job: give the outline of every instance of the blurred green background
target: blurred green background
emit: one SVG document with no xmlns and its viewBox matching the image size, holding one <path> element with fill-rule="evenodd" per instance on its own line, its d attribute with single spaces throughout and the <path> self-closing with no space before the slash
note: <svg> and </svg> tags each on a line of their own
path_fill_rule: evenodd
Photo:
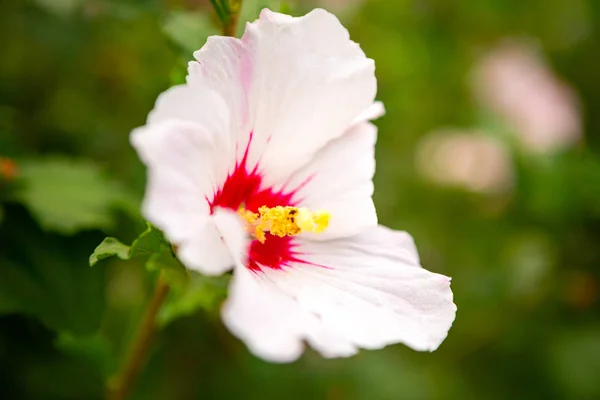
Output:
<svg viewBox="0 0 600 400">
<path fill-rule="evenodd" d="M 254 20 L 263 6 L 300 16 L 317 5 L 335 12 L 376 65 L 380 98 L 388 112 L 379 122 L 375 200 L 381 223 L 413 233 L 426 269 L 452 276 L 458 315 L 447 339 L 435 353 L 417 353 L 399 344 L 380 351 L 364 351 L 351 359 L 325 360 L 310 350 L 294 365 L 271 365 L 253 357 L 221 324 L 217 310 L 222 294 L 200 287 L 170 302 L 174 314 L 161 320 L 164 327 L 133 395 L 133 399 L 271 399 L 600 399 L 600 305 L 599 301 L 600 223 L 600 3 L 593 0 L 335 0 L 289 1 L 245 0 L 241 20 Z M 141 262 L 112 260 L 88 268 L 88 255 L 107 234 L 130 242 L 144 227 L 137 211 L 144 189 L 144 170 L 127 140 L 131 129 L 142 124 L 158 93 L 184 79 L 186 63 L 210 34 L 219 34 L 218 21 L 206 0 L 17 0 L 0 2 L 0 216 L 0 399 L 101 399 L 104 379 L 114 372 L 154 283 Z"/>
</svg>

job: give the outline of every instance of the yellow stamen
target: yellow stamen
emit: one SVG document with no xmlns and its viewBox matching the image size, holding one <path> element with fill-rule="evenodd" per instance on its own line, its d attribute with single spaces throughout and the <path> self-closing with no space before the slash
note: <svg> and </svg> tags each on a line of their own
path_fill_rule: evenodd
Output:
<svg viewBox="0 0 600 400">
<path fill-rule="evenodd" d="M 254 213 L 248 210 L 240 209 L 239 212 L 247 227 L 262 244 L 266 240 L 265 232 L 281 237 L 288 236 L 293 236 L 303 232 L 321 233 L 328 227 L 330 216 L 329 212 L 321 211 L 312 212 L 305 208 L 283 206 L 269 207 L 263 206 L 258 209 L 258 213 Z"/>
</svg>

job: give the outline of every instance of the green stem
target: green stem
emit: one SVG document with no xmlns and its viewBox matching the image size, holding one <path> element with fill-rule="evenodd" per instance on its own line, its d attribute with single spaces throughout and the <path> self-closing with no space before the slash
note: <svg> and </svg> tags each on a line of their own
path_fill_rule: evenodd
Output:
<svg viewBox="0 0 600 400">
<path fill-rule="evenodd" d="M 138 326 L 137 331 L 133 339 L 125 362 L 119 372 L 109 380 L 106 400 L 123 400 L 127 397 L 139 375 L 142 368 L 146 362 L 156 330 L 156 317 L 169 291 L 169 287 L 163 278 L 161 274 L 158 278 L 153 296 Z"/>
<path fill-rule="evenodd" d="M 224 22 L 223 27 L 223 36 L 236 36 L 237 27 L 241 8 L 242 4 L 242 0 L 223 0 L 228 14 Z"/>
<path fill-rule="evenodd" d="M 225 23 L 224 22 L 227 18 L 227 14 L 223 7 L 218 0 L 210 0 L 210 2 L 215 10 L 221 22 Z"/>
<path fill-rule="evenodd" d="M 165 283 L 162 274 L 158 278 L 153 296 L 141 320 L 136 333 L 133 339 L 125 362 L 117 374 L 110 379 L 107 390 L 107 400 L 123 400 L 127 397 L 139 375 L 142 368 L 146 362 L 156 330 L 156 317 L 161 307 L 169 292 L 169 286 Z M 223 34 L 226 36 L 235 36 L 238 23 L 239 15 L 241 8 L 242 0 L 223 0 L 222 6 L 218 0 L 210 0 L 223 23 Z"/>
</svg>

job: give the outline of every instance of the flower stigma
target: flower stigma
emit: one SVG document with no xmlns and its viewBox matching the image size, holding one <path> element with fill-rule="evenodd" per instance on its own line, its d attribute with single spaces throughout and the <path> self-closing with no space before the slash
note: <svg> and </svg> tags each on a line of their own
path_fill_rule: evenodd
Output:
<svg viewBox="0 0 600 400">
<path fill-rule="evenodd" d="M 320 210 L 313 212 L 303 207 L 279 206 L 273 207 L 261 206 L 257 213 L 241 208 L 238 212 L 244 221 L 249 232 L 253 233 L 257 240 L 264 244 L 266 237 L 265 232 L 281 237 L 288 236 L 294 236 L 302 232 L 322 233 L 328 226 L 331 215 L 329 212 Z"/>
</svg>

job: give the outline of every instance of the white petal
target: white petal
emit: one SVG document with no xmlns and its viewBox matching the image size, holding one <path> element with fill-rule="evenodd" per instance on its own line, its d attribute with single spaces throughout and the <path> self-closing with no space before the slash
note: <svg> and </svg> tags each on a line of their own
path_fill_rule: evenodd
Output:
<svg viewBox="0 0 600 400">
<path fill-rule="evenodd" d="M 356 124 L 367 121 L 377 119 L 385 114 L 385 109 L 383 103 L 379 101 L 372 103 L 369 107 L 359 114 L 353 122 Z"/>
<path fill-rule="evenodd" d="M 227 171 L 235 162 L 235 150 L 232 132 L 231 110 L 219 93 L 209 88 L 205 85 L 179 85 L 170 88 L 158 96 L 154 109 L 148 115 L 147 125 L 153 125 L 175 120 L 193 123 L 202 127 L 204 134 L 208 135 L 215 152 L 219 152 L 219 157 L 213 157 L 213 161 L 216 161 L 215 170 L 218 174 L 216 178 L 221 183 L 225 178 Z"/>
<path fill-rule="evenodd" d="M 148 125 L 132 132 L 131 141 L 148 168 L 148 180 L 142 211 L 144 216 L 163 231 L 168 239 L 178 248 L 180 258 L 186 266 L 208 274 L 218 274 L 230 269 L 235 263 L 238 254 L 243 251 L 243 244 L 244 231 L 234 213 L 228 214 L 224 212 L 211 214 L 208 199 L 212 199 L 215 188 L 220 176 L 227 172 L 225 163 L 218 157 L 222 154 L 215 142 L 221 130 L 227 130 L 226 121 L 213 120 L 213 124 L 201 125 L 197 123 L 174 119 L 159 118 Z"/>
<path fill-rule="evenodd" d="M 182 85 L 178 85 L 170 88 L 159 95 L 156 101 L 154 109 L 149 113 L 147 123 L 152 124 L 174 119 L 197 123 L 208 128 L 221 129 L 225 128 L 223 124 L 228 118 L 228 109 L 223 100 L 218 94 L 207 87 Z"/>
<path fill-rule="evenodd" d="M 291 203 L 314 210 L 324 209 L 332 214 L 329 226 L 325 232 L 318 234 L 304 234 L 315 240 L 325 240 L 333 238 L 354 235 L 366 228 L 377 226 L 377 214 L 372 200 L 373 188 L 372 180 L 375 170 L 374 147 L 377 134 L 377 128 L 369 123 L 361 123 L 353 127 L 342 136 L 330 142 L 306 165 L 285 182 L 283 188 L 274 187 L 283 191 L 295 190 Z"/>
<path fill-rule="evenodd" d="M 452 301 L 449 278 L 419 268 L 412 241 L 408 241 L 406 233 L 393 231 L 382 227 L 376 227 L 355 237 L 325 242 L 305 242 L 300 245 L 301 258 L 309 263 L 294 263 L 283 270 L 266 269 L 253 273 L 239 269 L 235 271 L 229 299 L 224 308 L 224 320 L 233 333 L 245 341 L 255 354 L 272 361 L 291 361 L 299 356 L 302 341 L 306 341 L 326 357 L 347 356 L 353 354 L 359 347 L 371 349 L 380 348 L 393 343 L 403 343 L 417 350 L 435 350 L 445 338 L 455 316 L 456 308 Z"/>
<path fill-rule="evenodd" d="M 195 54 L 198 62 L 190 64 L 188 81 L 193 85 L 203 83 L 218 91 L 236 110 L 239 146 L 237 151 L 244 151 L 251 130 L 253 135 L 248 164 L 252 166 L 260 161 L 260 170 L 274 181 L 284 178 L 310 160 L 317 150 L 347 130 L 362 112 L 372 105 L 376 90 L 373 60 L 367 59 L 358 45 L 350 40 L 348 32 L 333 15 L 323 10 L 317 9 L 303 17 L 295 18 L 264 10 L 258 21 L 247 25 L 245 34 L 241 40 L 226 38 L 211 38 L 203 48 Z"/>
<path fill-rule="evenodd" d="M 238 38 L 218 36 L 210 36 L 203 47 L 194 54 L 196 60 L 189 63 L 188 70 L 189 74 L 187 78 L 188 82 L 191 86 L 209 87 L 217 92 L 227 101 L 232 113 L 235 135 L 248 135 L 250 122 L 248 114 L 249 110 L 249 100 L 250 84 L 252 76 L 253 58 L 251 51 Z"/>
<path fill-rule="evenodd" d="M 209 217 L 195 221 L 193 229 L 179 247 L 177 252 L 180 259 L 188 268 L 193 269 L 208 275 L 219 275 L 231 269 L 245 257 L 247 246 L 247 235 L 236 212 L 227 209 L 218 209 Z"/>
<path fill-rule="evenodd" d="M 283 296 L 270 282 L 264 280 L 260 275 L 256 275 L 244 266 L 235 269 L 229 291 L 229 297 L 223 308 L 223 319 L 228 328 L 237 336 L 244 341 L 253 353 L 270 361 L 279 362 L 289 362 L 298 358 L 303 350 L 302 337 L 304 326 L 310 322 L 310 316 L 300 310 L 290 297 Z"/>
</svg>

